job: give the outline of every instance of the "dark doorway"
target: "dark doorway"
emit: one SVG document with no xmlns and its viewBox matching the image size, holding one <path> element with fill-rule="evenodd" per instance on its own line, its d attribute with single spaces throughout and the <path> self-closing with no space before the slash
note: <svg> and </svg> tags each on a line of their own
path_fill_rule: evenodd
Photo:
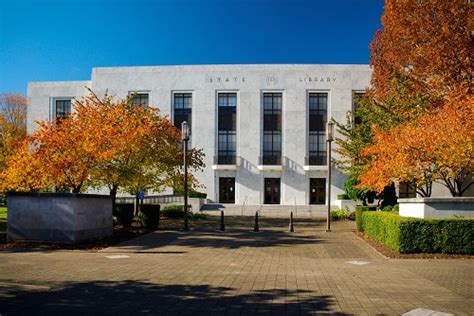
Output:
<svg viewBox="0 0 474 316">
<path fill-rule="evenodd" d="M 235 203 L 235 178 L 231 177 L 222 177 L 220 178 L 219 179 L 219 202 L 222 203 Z"/>
<path fill-rule="evenodd" d="M 280 178 L 265 178 L 264 182 L 265 184 L 264 204 L 280 204 Z"/>
<path fill-rule="evenodd" d="M 324 178 L 310 178 L 310 204 L 325 204 L 326 200 L 326 179 Z"/>
</svg>

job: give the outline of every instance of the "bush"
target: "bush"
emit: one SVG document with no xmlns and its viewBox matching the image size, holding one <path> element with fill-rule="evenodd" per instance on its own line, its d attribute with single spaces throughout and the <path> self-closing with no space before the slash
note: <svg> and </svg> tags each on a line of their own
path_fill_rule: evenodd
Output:
<svg viewBox="0 0 474 316">
<path fill-rule="evenodd" d="M 355 221 L 356 219 L 356 212 L 350 212 L 348 216 L 348 219 L 352 221 Z"/>
<path fill-rule="evenodd" d="M 188 191 L 188 197 L 193 198 L 203 198 L 203 199 L 207 198 L 207 193 L 198 192 L 198 191 L 197 191 L 192 190 Z M 182 196 L 184 196 L 184 191 L 180 189 L 181 190 L 176 190 L 175 189 L 174 194 Z"/>
<path fill-rule="evenodd" d="M 201 213 L 195 213 L 191 212 L 189 215 L 190 219 L 193 220 L 203 220 L 208 218 L 209 217 L 205 214 Z"/>
<path fill-rule="evenodd" d="M 142 227 L 155 230 L 157 229 L 159 224 L 160 210 L 160 205 L 146 204 L 142 205 L 140 205 L 139 210 L 138 217 L 138 221 Z"/>
<path fill-rule="evenodd" d="M 189 197 L 192 198 L 199 198 L 206 199 L 207 197 L 207 193 L 204 193 L 196 191 L 190 191 L 189 193 Z"/>
<path fill-rule="evenodd" d="M 346 194 L 339 194 L 338 196 L 337 194 L 337 199 L 340 200 L 350 200 L 349 196 Z"/>
<path fill-rule="evenodd" d="M 347 220 L 349 217 L 349 212 L 346 210 L 340 209 L 338 209 L 330 212 L 331 216 L 331 220 L 335 221 L 340 220 Z"/>
<path fill-rule="evenodd" d="M 356 206 L 355 217 L 356 219 L 356 223 L 358 231 L 362 231 L 362 212 L 367 211 L 369 210 L 367 206 Z"/>
<path fill-rule="evenodd" d="M 174 205 L 168 205 L 163 208 L 162 213 L 164 217 L 171 218 L 184 218 L 184 209 L 183 205 L 178 205 L 172 204 Z"/>
<path fill-rule="evenodd" d="M 449 253 L 474 254 L 474 218 L 423 219 L 410 218 L 400 217 L 397 213 L 379 212 L 362 212 L 362 229 L 367 235 L 372 237 L 394 250 L 403 253 L 414 253 L 418 252 L 427 253 Z"/>
<path fill-rule="evenodd" d="M 113 214 L 116 218 L 118 223 L 126 227 L 130 227 L 131 225 L 133 220 L 134 206 L 133 204 L 116 204 L 114 210 L 113 209 Z"/>
</svg>

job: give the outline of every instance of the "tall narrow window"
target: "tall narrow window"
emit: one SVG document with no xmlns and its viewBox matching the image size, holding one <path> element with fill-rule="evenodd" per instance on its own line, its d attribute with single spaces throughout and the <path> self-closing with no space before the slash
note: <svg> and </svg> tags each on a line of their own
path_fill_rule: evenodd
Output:
<svg viewBox="0 0 474 316">
<path fill-rule="evenodd" d="M 149 105 L 149 95 L 146 93 L 132 93 L 133 97 L 132 102 L 134 105 L 138 105 L 147 106 Z"/>
<path fill-rule="evenodd" d="M 55 100 L 54 107 L 54 117 L 57 121 L 58 120 L 68 117 L 71 112 L 71 100 L 69 99 L 65 99 L 63 100 Z"/>
<path fill-rule="evenodd" d="M 236 117 L 237 95 L 236 93 L 219 93 L 218 98 L 218 164 L 235 164 L 236 152 Z"/>
<path fill-rule="evenodd" d="M 361 92 L 354 92 L 353 94 L 352 103 L 353 101 L 352 108 L 353 118 L 354 126 L 361 124 L 361 119 L 356 114 L 357 109 L 359 100 L 363 97 L 364 97 L 365 93 Z"/>
<path fill-rule="evenodd" d="M 282 100 L 282 93 L 263 93 L 263 107 L 264 111 L 263 120 L 263 156 L 261 162 L 264 165 L 277 165 L 281 164 L 281 122 Z"/>
<path fill-rule="evenodd" d="M 174 124 L 177 128 L 181 129 L 181 124 L 184 120 L 188 122 L 190 131 L 192 131 L 192 124 L 191 120 L 192 114 L 192 93 L 174 93 Z"/>
<path fill-rule="evenodd" d="M 310 93 L 309 96 L 309 165 L 325 165 L 327 160 L 326 155 L 326 142 L 325 127 L 327 120 L 327 103 L 328 97 L 327 93 Z"/>
</svg>

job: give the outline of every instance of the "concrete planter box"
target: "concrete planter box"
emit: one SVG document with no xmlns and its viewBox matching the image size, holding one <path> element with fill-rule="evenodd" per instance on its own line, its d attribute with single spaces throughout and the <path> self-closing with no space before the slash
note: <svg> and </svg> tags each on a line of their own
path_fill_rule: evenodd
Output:
<svg viewBox="0 0 474 316">
<path fill-rule="evenodd" d="M 205 200 L 206 199 L 200 198 L 188 198 L 188 202 L 191 207 L 191 210 L 194 212 L 199 212 L 204 204 Z"/>
<path fill-rule="evenodd" d="M 448 198 L 421 198 L 399 199 L 399 212 L 400 216 L 422 218 L 445 218 L 462 217 L 467 218 L 469 217 L 474 218 L 474 197 L 452 197 Z"/>
<path fill-rule="evenodd" d="M 8 213 L 7 234 L 8 240 L 17 240 L 38 241 L 60 243 L 72 243 L 85 240 L 102 238 L 111 236 L 113 232 L 112 223 L 112 201 L 111 196 L 86 194 L 52 193 L 9 193 L 7 197 Z"/>
</svg>

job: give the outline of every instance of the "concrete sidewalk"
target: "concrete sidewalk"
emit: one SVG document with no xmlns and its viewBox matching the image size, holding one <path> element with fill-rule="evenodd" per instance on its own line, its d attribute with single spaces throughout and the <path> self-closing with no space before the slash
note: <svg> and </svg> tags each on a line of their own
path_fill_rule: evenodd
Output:
<svg viewBox="0 0 474 316">
<path fill-rule="evenodd" d="M 226 232 L 215 231 L 219 226 L 218 217 L 209 220 L 192 223 L 192 231 L 159 231 L 95 253 L 77 251 L 17 252 L 6 249 L 0 252 L 0 315 L 61 313 L 74 314 L 110 314 L 251 315 L 256 314 L 291 315 L 329 313 L 341 315 L 350 314 L 401 314 L 417 308 L 423 308 L 460 315 L 472 315 L 474 311 L 473 294 L 473 265 L 471 260 L 453 259 L 438 260 L 428 259 L 386 259 L 352 233 L 355 228 L 355 222 L 336 222 L 331 233 L 324 232 L 325 222 L 299 218 L 295 223 L 295 233 L 287 233 L 288 223 L 285 219 L 261 218 L 261 233 L 252 233 L 253 218 L 226 218 Z"/>
</svg>

